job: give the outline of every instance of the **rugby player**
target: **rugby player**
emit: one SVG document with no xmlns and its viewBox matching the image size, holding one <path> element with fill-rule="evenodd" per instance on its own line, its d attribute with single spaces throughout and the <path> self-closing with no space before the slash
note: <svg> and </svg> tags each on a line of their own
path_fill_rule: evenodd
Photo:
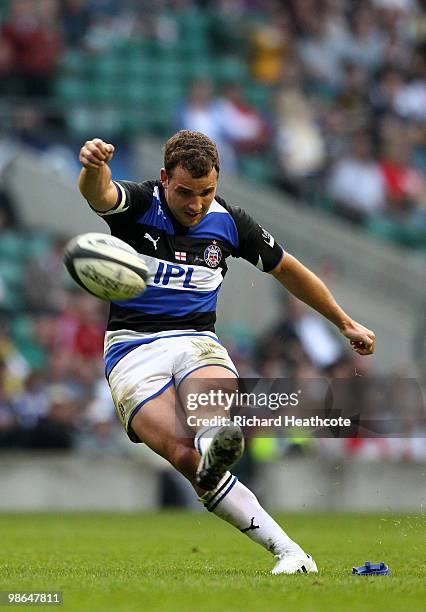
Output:
<svg viewBox="0 0 426 612">
<path fill-rule="evenodd" d="M 80 152 L 81 170 L 78 187 L 93 210 L 107 222 L 113 235 L 122 239 L 142 254 L 149 270 L 148 286 L 143 294 L 126 302 L 111 303 L 109 319 L 105 339 L 105 369 L 117 412 L 131 440 L 144 443 L 167 460 L 190 481 L 206 509 L 228 522 L 276 556 L 275 574 L 318 571 L 314 560 L 295 543 L 260 505 L 254 494 L 227 471 L 242 454 L 244 442 L 241 430 L 234 426 L 200 429 L 187 437 L 177 436 L 175 412 L 186 384 L 197 384 L 197 380 L 221 380 L 235 386 L 237 371 L 226 350 L 220 343 L 214 330 L 217 295 L 226 270 L 228 257 L 242 257 L 264 272 L 271 274 L 288 290 L 331 321 L 349 341 L 355 351 L 362 355 L 374 353 L 374 333 L 349 317 L 337 303 L 322 281 L 282 247 L 242 209 L 228 204 L 216 194 L 220 163 L 215 143 L 202 133 L 182 129 L 167 141 L 159 180 L 148 180 L 141 183 L 113 179 L 108 163 L 114 155 L 114 146 L 98 138 L 86 142 Z"/>
</svg>

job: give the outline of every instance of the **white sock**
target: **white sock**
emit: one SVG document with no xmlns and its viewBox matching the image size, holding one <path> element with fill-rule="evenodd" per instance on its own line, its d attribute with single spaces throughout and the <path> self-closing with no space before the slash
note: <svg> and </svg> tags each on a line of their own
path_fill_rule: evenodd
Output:
<svg viewBox="0 0 426 612">
<path fill-rule="evenodd" d="M 228 471 L 224 476 L 213 491 L 206 492 L 199 500 L 205 506 L 208 511 L 212 512 L 244 533 L 252 540 L 261 545 L 274 555 L 294 553 L 303 553 L 301 547 L 290 538 L 277 523 L 262 507 L 254 494 Z M 211 441 L 215 428 L 206 429 L 197 433 L 194 443 L 198 452 L 204 453 Z"/>
</svg>

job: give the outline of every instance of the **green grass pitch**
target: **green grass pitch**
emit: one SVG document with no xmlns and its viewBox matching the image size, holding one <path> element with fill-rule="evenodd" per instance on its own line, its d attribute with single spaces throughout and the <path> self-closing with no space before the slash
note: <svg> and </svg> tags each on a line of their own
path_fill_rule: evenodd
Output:
<svg viewBox="0 0 426 612">
<path fill-rule="evenodd" d="M 426 599 L 426 516 L 385 514 L 293 514 L 276 516 L 287 532 L 314 556 L 320 569 L 319 575 L 272 576 L 268 574 L 274 562 L 271 556 L 233 528 L 215 517 L 206 513 L 176 511 L 138 514 L 86 513 L 44 514 L 0 514 L 0 590 L 63 590 L 65 605 L 61 609 L 78 612 L 187 611 L 324 611 L 423 611 Z M 351 567 L 367 561 L 387 561 L 393 573 L 390 577 L 351 577 Z"/>
</svg>

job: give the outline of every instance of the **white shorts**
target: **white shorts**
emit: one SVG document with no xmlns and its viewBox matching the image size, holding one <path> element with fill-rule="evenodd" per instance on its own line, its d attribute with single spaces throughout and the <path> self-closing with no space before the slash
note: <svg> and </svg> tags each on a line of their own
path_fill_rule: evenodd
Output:
<svg viewBox="0 0 426 612">
<path fill-rule="evenodd" d="M 105 364 L 105 372 L 118 415 L 132 442 L 141 442 L 131 428 L 131 421 L 144 404 L 158 395 L 173 383 L 178 388 L 183 379 L 196 370 L 205 366 L 214 365 L 225 367 L 238 375 L 236 368 L 229 356 L 227 351 L 220 343 L 216 335 L 211 332 L 198 332 L 194 330 L 181 330 L 147 334 L 123 330 L 115 332 L 106 332 L 104 356 Z"/>
</svg>

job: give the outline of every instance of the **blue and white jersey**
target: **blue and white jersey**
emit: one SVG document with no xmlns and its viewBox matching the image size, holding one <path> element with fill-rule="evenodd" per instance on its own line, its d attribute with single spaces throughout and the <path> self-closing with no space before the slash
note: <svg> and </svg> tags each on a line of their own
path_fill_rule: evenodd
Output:
<svg viewBox="0 0 426 612">
<path fill-rule="evenodd" d="M 226 260 L 229 256 L 242 257 L 265 272 L 273 270 L 283 257 L 283 250 L 269 233 L 261 227 L 242 209 L 228 205 L 222 198 L 216 196 L 207 214 L 196 226 L 189 228 L 182 226 L 174 217 L 167 204 L 161 181 L 147 181 L 140 183 L 125 181 L 114 181 L 119 196 L 114 208 L 104 213 L 98 213 L 108 223 L 112 234 L 128 243 L 143 256 L 149 271 L 146 291 L 134 299 L 111 303 L 109 320 L 107 329 L 112 332 L 122 330 L 145 333 L 155 333 L 170 330 L 190 330 L 214 332 L 218 294 L 227 270 Z"/>
</svg>

